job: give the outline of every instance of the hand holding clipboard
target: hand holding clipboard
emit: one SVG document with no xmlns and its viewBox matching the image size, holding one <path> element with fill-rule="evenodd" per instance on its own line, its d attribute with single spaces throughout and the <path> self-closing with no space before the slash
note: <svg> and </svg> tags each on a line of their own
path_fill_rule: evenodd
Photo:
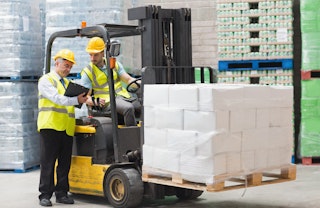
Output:
<svg viewBox="0 0 320 208">
<path fill-rule="evenodd" d="M 72 97 L 77 96 L 83 93 L 85 93 L 85 97 L 89 91 L 89 89 L 83 86 L 76 83 L 70 81 L 67 88 L 65 93 L 64 95 L 68 97 Z M 74 107 L 81 108 L 82 104 L 78 104 L 80 105 L 77 105 Z"/>
</svg>

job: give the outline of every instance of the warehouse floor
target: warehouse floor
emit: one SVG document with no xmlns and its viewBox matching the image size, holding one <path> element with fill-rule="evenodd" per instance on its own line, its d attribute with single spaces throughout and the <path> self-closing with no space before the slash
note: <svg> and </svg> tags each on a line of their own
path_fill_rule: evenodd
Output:
<svg viewBox="0 0 320 208">
<path fill-rule="evenodd" d="M 140 207 L 157 207 L 161 208 L 168 207 L 176 207 L 219 208 L 288 208 L 320 208 L 320 165 L 315 165 L 307 166 L 297 165 L 297 179 L 293 181 L 244 189 L 240 189 L 213 193 L 206 192 L 194 201 L 180 201 L 175 197 L 168 197 L 164 200 L 155 200 L 157 201 L 145 200 Z M 40 207 L 38 199 L 38 195 L 39 169 L 24 173 L 20 173 L 0 172 L 0 208 L 29 208 Z M 80 195 L 72 195 L 75 200 L 75 205 L 70 205 L 56 204 L 53 196 L 52 201 L 54 207 L 88 207 L 92 208 L 103 207 L 111 207 L 105 199 L 96 197 L 91 197 Z"/>
</svg>

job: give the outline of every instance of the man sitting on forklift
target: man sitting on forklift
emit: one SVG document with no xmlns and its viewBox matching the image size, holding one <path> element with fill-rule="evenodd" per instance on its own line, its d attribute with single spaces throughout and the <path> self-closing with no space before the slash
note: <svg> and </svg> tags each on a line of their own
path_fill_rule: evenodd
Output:
<svg viewBox="0 0 320 208">
<path fill-rule="evenodd" d="M 94 37 L 89 40 L 86 49 L 90 56 L 90 62 L 88 66 L 84 68 L 81 72 L 81 84 L 87 88 L 92 89 L 88 95 L 88 99 L 86 103 L 89 109 L 89 115 L 96 116 L 108 116 L 110 113 L 110 102 L 107 67 L 104 51 L 106 48 L 105 43 L 103 39 L 99 37 Z M 130 76 L 124 69 L 120 62 L 116 61 L 114 70 L 113 68 L 114 87 L 116 94 L 116 107 L 117 113 L 123 116 L 124 124 L 127 126 L 136 126 L 137 124 L 135 115 L 140 114 L 141 110 L 141 104 L 139 100 L 135 97 L 134 97 L 122 86 L 122 82 L 128 84 L 136 81 L 136 79 Z"/>
</svg>

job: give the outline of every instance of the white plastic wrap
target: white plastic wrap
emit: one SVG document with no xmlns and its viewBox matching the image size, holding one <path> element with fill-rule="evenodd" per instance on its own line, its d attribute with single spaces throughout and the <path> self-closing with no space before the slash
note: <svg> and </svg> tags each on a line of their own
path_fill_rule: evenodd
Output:
<svg viewBox="0 0 320 208">
<path fill-rule="evenodd" d="M 123 12 L 123 1 L 113 1 L 109 0 L 105 1 L 97 0 L 46 0 L 46 26 L 45 37 L 46 42 L 52 34 L 57 31 L 79 28 L 81 27 L 81 22 L 86 21 L 87 26 L 95 25 L 103 23 L 114 24 L 121 24 L 124 10 Z M 77 64 L 73 66 L 71 73 L 78 73 L 89 64 L 90 59 L 88 54 L 85 50 L 88 40 L 87 38 L 73 38 L 71 39 L 59 38 L 54 41 L 52 49 L 52 56 L 62 48 L 68 48 L 74 52 Z M 53 60 L 52 62 L 51 68 L 53 68 Z"/>
<path fill-rule="evenodd" d="M 23 170 L 39 164 L 39 158 L 40 144 L 39 135 L 37 131 L 38 97 L 37 82 L 0 82 L 0 137 L 0 170 L 9 169 L 16 169 Z"/>
<path fill-rule="evenodd" d="M 0 76 L 4 77 L 25 76 L 40 76 L 42 72 L 44 60 L 43 57 L 44 52 L 42 30 L 42 25 L 40 15 L 40 5 L 42 0 L 36 0 L 32 1 L 26 0 L 16 0 L 14 1 L 1 1 L 0 14 L 0 19 L 1 23 L 0 28 L 0 39 L 2 40 L 0 44 L 0 61 L 2 64 L 2 69 L 0 72 Z"/>
<path fill-rule="evenodd" d="M 40 161 L 40 156 L 39 158 L 40 153 L 40 149 L 39 148 L 35 146 L 36 147 L 22 150 L 6 151 L 0 152 L 0 166 L 1 170 L 9 169 L 10 170 L 14 169 L 17 170 L 23 171 L 29 168 L 39 165 Z M 35 137 L 34 139 L 39 140 L 39 138 Z"/>
<path fill-rule="evenodd" d="M 236 85 L 214 84 L 207 85 L 199 84 L 185 85 L 145 85 L 144 101 L 147 105 L 144 109 L 144 117 L 145 121 L 143 155 L 144 160 L 143 167 L 143 173 L 148 174 L 171 177 L 178 174 L 182 179 L 199 183 L 212 184 L 216 182 L 216 176 L 230 177 L 280 167 L 291 163 L 293 139 L 292 112 L 293 87 L 276 87 L 252 85 Z"/>
</svg>

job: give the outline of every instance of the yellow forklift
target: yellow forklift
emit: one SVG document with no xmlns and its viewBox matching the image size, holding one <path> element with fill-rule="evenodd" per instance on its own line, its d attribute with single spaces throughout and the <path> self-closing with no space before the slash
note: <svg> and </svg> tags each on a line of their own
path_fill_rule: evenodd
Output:
<svg viewBox="0 0 320 208">
<path fill-rule="evenodd" d="M 122 125 L 121 116 L 116 113 L 116 106 L 113 79 L 107 79 L 110 91 L 110 115 L 102 117 L 81 117 L 76 120 L 76 134 L 74 138 L 72 162 L 69 177 L 70 189 L 71 193 L 106 197 L 113 207 L 136 207 L 141 203 L 143 198 L 156 199 L 162 199 L 166 196 L 176 195 L 179 199 L 194 199 L 200 196 L 203 191 L 163 185 L 142 181 L 142 170 L 143 160 L 142 147 L 144 142 L 143 125 L 143 108 L 139 124 L 132 127 L 126 127 Z M 213 69 L 209 67 L 192 67 L 191 24 L 191 10 L 186 8 L 178 9 L 163 9 L 158 6 L 149 6 L 128 9 L 128 20 L 139 20 L 139 25 L 101 24 L 56 32 L 51 35 L 47 42 L 45 71 L 50 72 L 51 49 L 55 38 L 90 38 L 96 36 L 102 37 L 106 44 L 105 55 L 107 62 L 108 73 L 112 76 L 112 60 L 120 53 L 120 44 L 110 39 L 134 36 L 141 36 L 141 47 L 142 69 L 137 79 L 141 79 L 141 86 L 137 94 L 143 105 L 143 84 L 183 84 L 196 82 L 195 71 L 199 70 L 200 82 L 204 82 L 204 71 L 209 70 L 209 82 L 214 82 Z M 135 81 L 126 86 L 128 91 L 135 93 L 131 86 Z"/>
</svg>

